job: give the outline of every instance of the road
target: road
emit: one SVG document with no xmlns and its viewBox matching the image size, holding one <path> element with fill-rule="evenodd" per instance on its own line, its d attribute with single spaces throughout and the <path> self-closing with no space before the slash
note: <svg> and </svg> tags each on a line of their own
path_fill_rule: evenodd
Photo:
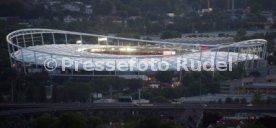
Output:
<svg viewBox="0 0 276 128">
<path fill-rule="evenodd" d="M 104 110 L 102 111 L 109 110 L 119 111 L 130 110 L 138 110 L 136 111 L 150 110 L 167 111 L 172 110 L 176 111 L 176 110 L 180 111 L 191 110 L 195 110 L 216 111 L 234 111 L 243 112 L 247 111 L 256 112 L 263 112 L 276 113 L 276 105 L 259 105 L 247 106 L 243 104 L 188 104 L 167 104 L 169 103 L 162 104 L 158 104 L 138 105 L 134 105 L 130 103 L 107 103 L 103 104 L 83 103 L 72 103 L 54 104 L 38 103 L 36 104 L 0 104 L 0 117 L 10 116 L 15 115 L 34 114 L 39 113 L 64 112 L 65 111 L 99 111 Z"/>
</svg>

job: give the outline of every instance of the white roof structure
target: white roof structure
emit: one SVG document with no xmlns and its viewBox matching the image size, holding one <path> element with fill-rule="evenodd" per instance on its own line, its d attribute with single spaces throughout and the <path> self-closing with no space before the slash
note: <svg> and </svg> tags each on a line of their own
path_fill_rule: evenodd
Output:
<svg viewBox="0 0 276 128">
<path fill-rule="evenodd" d="M 195 67 L 192 65 L 200 66 L 199 63 L 209 62 L 211 67 L 221 62 L 234 63 L 251 60 L 258 60 L 265 59 L 266 41 L 262 39 L 258 39 L 239 42 L 235 42 L 230 44 L 222 44 L 210 45 L 210 48 L 202 50 L 198 49 L 199 45 L 192 43 L 185 43 L 161 41 L 144 40 L 100 35 L 67 31 L 48 29 L 22 29 L 10 33 L 7 37 L 8 47 L 12 64 L 18 65 L 18 62 L 23 63 L 23 67 L 25 71 L 25 64 L 35 65 L 36 67 L 41 66 L 45 66 L 45 61 L 49 59 L 55 59 L 57 68 L 61 68 L 63 63 L 63 58 L 69 58 L 75 62 L 72 66 L 66 68 L 71 69 L 78 67 L 81 71 L 88 60 L 93 63 L 100 62 L 106 63 L 111 62 L 111 65 L 117 66 L 119 62 L 129 63 L 134 63 L 133 71 L 137 71 L 141 65 L 136 65 L 141 62 L 153 60 L 156 62 L 161 62 L 163 61 L 168 62 L 169 66 L 168 70 L 177 70 L 179 59 L 187 61 L 186 66 L 189 68 Z M 187 49 L 191 52 L 184 52 L 186 53 L 179 52 L 178 54 L 170 55 L 134 55 L 112 54 L 88 52 L 83 49 L 104 48 L 115 48 L 117 47 L 133 47 L 132 49 L 139 47 L 148 48 L 152 47 L 162 49 L 163 48 L 170 49 L 180 49 L 185 50 Z M 96 42 L 101 38 L 107 38 L 103 45 L 102 42 Z M 149 67 L 153 65 L 141 64 L 145 67 Z M 82 44 L 76 44 L 76 41 L 82 41 Z M 158 67 L 159 65 L 155 63 L 152 67 Z M 114 71 L 118 70 L 115 67 Z M 201 41 L 205 41 L 202 38 Z"/>
</svg>

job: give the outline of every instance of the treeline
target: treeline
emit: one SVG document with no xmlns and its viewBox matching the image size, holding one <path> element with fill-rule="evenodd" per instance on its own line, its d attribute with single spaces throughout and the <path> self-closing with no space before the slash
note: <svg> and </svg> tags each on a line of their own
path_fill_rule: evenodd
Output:
<svg viewBox="0 0 276 128">
<path fill-rule="evenodd" d="M 67 80 L 65 81 L 56 79 L 54 80 L 48 76 L 46 72 L 30 74 L 22 74 L 10 69 L 5 70 L 1 75 L 0 83 L 1 83 L 0 90 L 1 97 L 0 100 L 3 102 L 93 102 L 93 93 L 99 93 L 103 94 L 103 98 L 111 98 L 111 90 L 114 98 L 121 96 L 131 96 L 135 99 L 138 99 L 138 89 L 141 89 L 141 98 L 147 99 L 153 102 L 168 102 L 172 99 L 188 96 L 193 96 L 202 94 L 217 93 L 220 91 L 220 82 L 226 80 L 237 79 L 243 76 L 246 76 L 241 66 L 237 66 L 233 71 L 225 72 L 187 72 L 183 72 L 181 82 L 178 86 L 171 87 L 173 77 L 180 77 L 173 72 L 157 72 L 154 76 L 160 85 L 160 88 L 150 88 L 148 83 L 140 79 L 130 79 L 130 80 L 117 77 L 106 77 L 102 78 L 96 77 L 88 81 L 81 81 Z M 49 94 L 49 90 L 52 85 L 52 94 Z M 47 99 L 47 96 L 51 96 L 51 99 Z"/>
<path fill-rule="evenodd" d="M 103 98 L 111 98 L 111 94 L 110 96 L 111 90 L 113 94 L 113 98 L 116 98 L 122 95 L 134 95 L 134 93 L 137 93 L 139 88 L 141 89 L 143 85 L 143 81 L 139 79 L 133 79 L 129 80 L 117 77 L 113 77 L 99 78 L 96 77 L 92 79 L 92 80 L 84 82 L 71 81 L 65 82 L 61 84 L 55 84 L 55 86 L 53 86 L 53 94 L 52 101 L 55 102 L 94 102 L 92 101 L 97 99 L 93 99 L 93 93 L 99 93 L 103 94 Z"/>
<path fill-rule="evenodd" d="M 157 117 L 160 115 L 153 115 L 149 117 L 142 117 L 138 118 L 137 116 L 132 116 L 129 114 L 124 114 L 123 116 L 119 116 L 113 113 L 109 113 L 107 112 L 95 114 L 75 112 L 66 112 L 59 115 L 44 114 L 35 118 L 32 119 L 16 117 L 6 118 L 0 121 L 0 127 L 4 127 L 15 128 L 19 127 L 32 128 L 104 128 L 108 127 L 127 128 L 181 128 L 185 127 L 184 125 L 179 123 L 177 124 L 175 120 L 169 119 L 163 119 L 163 120 L 160 118 L 167 118 L 165 117 Z M 108 116 L 107 114 L 112 114 Z"/>
<path fill-rule="evenodd" d="M 248 6 L 252 7 L 252 13 L 246 14 L 242 19 L 240 15 L 244 12 L 237 11 L 237 19 L 233 20 L 227 11 L 227 1 L 217 0 L 211 0 L 211 7 L 215 10 L 211 12 L 200 15 L 196 11 L 207 7 L 207 0 L 130 0 L 95 0 L 91 1 L 85 0 L 80 0 L 87 4 L 91 4 L 93 7 L 93 14 L 88 16 L 84 16 L 81 14 L 76 14 L 75 12 L 61 11 L 56 12 L 47 10 L 44 9 L 45 1 L 41 1 L 34 5 L 30 2 L 12 2 L 8 4 L 0 4 L 0 16 L 18 16 L 25 20 L 41 17 L 43 20 L 32 27 L 40 27 L 71 30 L 85 32 L 89 32 L 105 34 L 112 33 L 129 33 L 152 34 L 157 34 L 168 31 L 176 31 L 182 33 L 188 33 L 197 31 L 202 32 L 220 30 L 235 30 L 241 28 L 263 28 L 263 25 L 252 25 L 247 22 L 264 22 L 267 20 L 262 16 L 256 13 L 260 11 L 274 8 L 273 0 L 250 0 L 250 2 L 243 0 L 236 1 L 236 7 L 243 9 Z M 85 19 L 89 17 L 89 21 L 84 20 L 80 22 L 78 21 L 67 24 L 63 24 L 62 17 L 68 15 L 79 17 L 81 16 Z M 112 22 L 112 18 L 120 17 L 123 22 L 117 23 Z M 166 13 L 174 13 L 176 17 L 168 17 Z M 71 0 L 61 0 L 65 3 L 74 2 Z M 132 16 L 138 16 L 137 19 L 127 19 Z M 52 20 L 57 17 L 61 20 L 58 21 Z"/>
</svg>

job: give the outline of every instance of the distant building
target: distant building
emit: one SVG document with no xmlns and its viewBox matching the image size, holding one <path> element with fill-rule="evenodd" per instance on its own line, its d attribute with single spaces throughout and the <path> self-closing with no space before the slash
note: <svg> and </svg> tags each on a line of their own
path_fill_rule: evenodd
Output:
<svg viewBox="0 0 276 128">
<path fill-rule="evenodd" d="M 152 88 L 159 88 L 160 84 L 149 84 L 149 87 Z"/>
<path fill-rule="evenodd" d="M 243 128 L 246 124 L 251 123 L 257 122 L 256 121 L 256 120 L 261 118 L 262 116 L 263 118 L 263 115 L 254 113 L 237 113 L 234 115 L 225 115 L 219 120 L 218 120 L 216 125 L 221 126 L 225 126 L 227 128 Z"/>
<path fill-rule="evenodd" d="M 238 99 L 244 99 L 247 101 L 245 102 L 250 102 L 252 100 L 253 96 L 254 95 L 239 95 L 223 94 L 215 94 L 213 95 L 205 95 L 201 96 L 185 97 L 181 97 L 181 98 L 177 100 L 182 103 L 200 103 L 217 102 L 225 102 L 227 98 Z"/>
<path fill-rule="evenodd" d="M 175 17 L 175 13 L 167 13 L 166 15 L 171 18 L 174 18 Z"/>
<path fill-rule="evenodd" d="M 63 18 L 63 22 L 66 23 L 76 22 L 78 19 L 73 17 L 69 15 L 67 15 L 67 16 Z"/>
<path fill-rule="evenodd" d="M 66 4 L 64 5 L 63 6 L 64 10 L 66 10 L 74 12 L 80 12 L 80 7 L 78 5 L 70 4 Z"/>
<path fill-rule="evenodd" d="M 236 93 L 241 94 L 276 94 L 276 83 L 254 83 L 251 85 L 242 86 L 238 88 L 237 87 Z"/>
<path fill-rule="evenodd" d="M 85 7 L 84 14 L 92 14 L 93 13 L 93 9 L 91 5 L 86 5 Z"/>
<path fill-rule="evenodd" d="M 267 75 L 266 77 L 258 78 L 251 77 L 247 78 L 239 79 L 228 81 L 222 82 L 221 85 L 220 90 L 221 94 L 247 94 L 245 95 L 252 94 L 276 94 L 276 75 Z"/>
<path fill-rule="evenodd" d="M 2 22 L 10 24 L 14 24 L 15 22 L 15 24 L 20 22 L 21 21 L 20 17 L 6 16 L 8 17 L 0 17 L 0 22 Z"/>
<path fill-rule="evenodd" d="M 210 8 L 206 8 L 208 9 L 204 9 L 198 10 L 198 13 L 201 17 L 204 13 L 208 13 L 212 11 L 214 9 Z"/>
<path fill-rule="evenodd" d="M 61 4 L 61 1 L 48 1 L 47 4 L 51 6 L 58 4 Z"/>
<path fill-rule="evenodd" d="M 148 76 L 144 75 L 121 75 L 123 76 L 118 76 L 125 79 L 140 79 L 144 81 L 147 81 L 149 79 Z"/>
<path fill-rule="evenodd" d="M 131 16 L 126 19 L 128 20 L 133 20 L 142 19 L 142 17 L 140 16 Z"/>
<path fill-rule="evenodd" d="M 254 95 L 252 94 L 246 95 L 248 94 L 239 94 L 241 95 L 233 94 L 207 94 L 209 95 L 198 96 L 186 97 L 182 97 L 178 99 L 177 100 L 182 103 L 201 103 L 218 102 L 225 102 L 227 98 L 230 98 L 234 100 L 237 99 L 241 100 L 244 99 L 247 103 L 251 102 L 254 97 Z M 269 98 L 276 98 L 276 95 L 261 95 L 263 100 L 265 100 Z"/>
<path fill-rule="evenodd" d="M 93 98 L 98 99 L 103 98 L 103 97 L 102 93 L 100 93 L 97 92 L 92 94 L 93 96 Z"/>
</svg>

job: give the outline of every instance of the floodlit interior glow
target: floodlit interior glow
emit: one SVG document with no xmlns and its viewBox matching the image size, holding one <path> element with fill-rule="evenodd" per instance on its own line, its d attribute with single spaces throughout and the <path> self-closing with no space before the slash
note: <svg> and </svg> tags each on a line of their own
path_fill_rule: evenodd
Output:
<svg viewBox="0 0 276 128">
<path fill-rule="evenodd" d="M 76 44 L 82 44 L 82 40 L 78 40 L 77 39 Z"/>
<path fill-rule="evenodd" d="M 101 41 L 107 41 L 107 38 L 105 37 L 99 37 L 98 39 L 99 43 Z"/>
<path fill-rule="evenodd" d="M 128 52 L 132 52 L 137 50 L 135 48 L 131 48 L 127 47 L 126 50 Z"/>
<path fill-rule="evenodd" d="M 177 53 L 174 51 L 172 51 L 172 55 L 175 55 Z"/>
<path fill-rule="evenodd" d="M 85 50 L 85 48 L 80 48 L 76 50 L 79 52 L 81 52 Z"/>
</svg>

